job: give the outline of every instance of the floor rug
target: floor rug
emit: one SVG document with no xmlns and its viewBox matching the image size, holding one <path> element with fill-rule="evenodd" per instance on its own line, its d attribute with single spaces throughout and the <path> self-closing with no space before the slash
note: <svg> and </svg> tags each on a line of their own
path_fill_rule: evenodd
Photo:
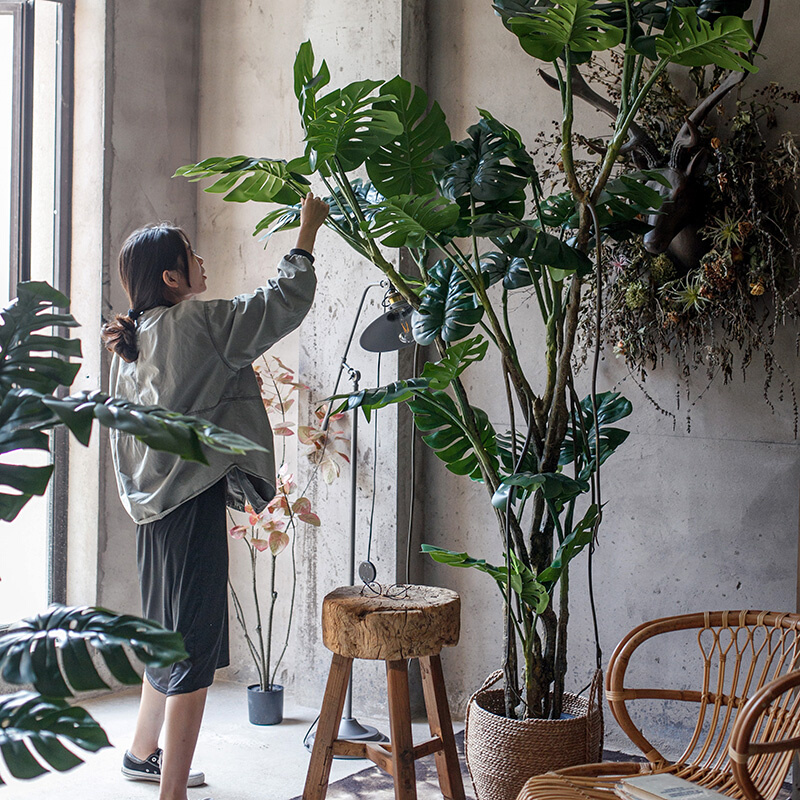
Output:
<svg viewBox="0 0 800 800">
<path fill-rule="evenodd" d="M 329 785 L 326 800 L 390 800 L 394 797 L 393 781 L 391 777 L 377 766 L 372 766 Z M 418 800 L 441 800 L 442 795 L 439 786 L 434 756 L 429 756 L 416 761 L 417 791 Z M 467 800 L 474 800 L 475 796 L 464 759 L 464 736 L 463 731 L 455 735 Z M 301 796 L 292 800 L 302 800 Z"/>
<path fill-rule="evenodd" d="M 392 778 L 377 766 L 372 766 L 329 785 L 326 800 L 393 800 L 394 794 Z M 429 756 L 416 761 L 417 790 L 418 800 L 441 800 L 442 795 L 439 788 L 434 756 Z M 475 795 L 464 758 L 464 735 L 463 731 L 455 735 L 467 800 L 475 800 Z M 639 757 L 615 751 L 606 750 L 603 755 L 605 761 L 618 761 L 645 760 Z M 788 783 L 779 795 L 779 800 L 790 797 Z M 303 800 L 300 796 L 291 800 Z"/>
</svg>

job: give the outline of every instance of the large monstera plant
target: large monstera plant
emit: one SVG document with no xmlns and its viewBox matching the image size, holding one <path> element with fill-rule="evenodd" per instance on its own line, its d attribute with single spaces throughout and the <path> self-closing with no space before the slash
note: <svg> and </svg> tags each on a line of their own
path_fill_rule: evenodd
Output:
<svg viewBox="0 0 800 800">
<path fill-rule="evenodd" d="M 5 456 L 0 468 L 0 519 L 11 522 L 33 496 L 45 494 L 53 469 L 52 465 L 35 467 L 11 463 L 20 450 L 50 451 L 50 431 L 64 424 L 81 444 L 88 444 L 94 421 L 137 437 L 152 448 L 177 454 L 182 458 L 207 463 L 204 448 L 240 454 L 258 445 L 201 419 L 181 415 L 162 408 L 139 406 L 95 391 L 64 395 L 81 366 L 70 359 L 81 356 L 81 340 L 63 337 L 51 331 L 79 325 L 67 311 L 69 299 L 44 282 L 19 283 L 17 299 L 0 312 L 0 452 Z M 186 657 L 181 635 L 142 618 L 89 607 L 53 606 L 38 616 L 14 624 L 0 638 L 0 679 L 14 685 L 30 685 L 34 689 L 0 697 L 0 754 L 10 774 L 17 779 L 35 778 L 51 770 L 66 771 L 83 762 L 74 749 L 92 752 L 111 745 L 101 726 L 84 709 L 67 701 L 76 692 L 108 689 L 110 680 L 129 685 L 142 681 L 135 663 L 159 667 L 168 665 Z"/>
<path fill-rule="evenodd" d="M 300 200 L 313 174 L 325 185 L 332 210 L 327 226 L 381 271 L 414 309 L 413 332 L 418 343 L 433 346 L 435 354 L 419 375 L 345 398 L 345 407 L 361 407 L 366 414 L 391 403 L 406 402 L 424 439 L 449 470 L 483 485 L 497 522 L 495 541 L 486 545 L 501 556 L 495 565 L 476 555 L 423 547 L 438 562 L 479 569 L 494 578 L 505 600 L 504 657 L 506 714 L 511 717 L 559 718 L 565 682 L 570 562 L 596 540 L 603 507 L 599 468 L 628 435 L 615 424 L 631 412 L 631 404 L 618 394 L 596 391 L 597 356 L 592 367 L 592 393 L 581 399 L 575 387 L 573 356 L 581 304 L 602 302 L 601 268 L 606 241 L 644 234 L 648 227 L 642 218 L 659 211 L 664 176 L 656 172 L 620 166 L 630 127 L 656 79 L 671 65 L 751 70 L 752 24 L 741 17 L 749 4 L 744 0 L 594 2 L 590 0 L 496 0 L 493 8 L 527 53 L 550 66 L 562 98 L 559 152 L 565 182 L 555 194 L 544 195 L 535 162 L 518 132 L 483 109 L 462 140 L 453 141 L 440 106 L 399 76 L 387 82 L 361 81 L 331 91 L 328 65 L 315 66 L 311 43 L 301 45 L 294 67 L 295 87 L 305 139 L 305 153 L 293 159 L 211 158 L 176 171 L 191 180 L 216 179 L 205 191 L 225 193 L 224 200 L 279 203 L 258 225 L 256 233 L 266 235 L 298 225 Z M 612 49 L 618 53 L 622 102 L 606 143 L 588 180 L 579 176 L 573 150 L 573 85 L 579 65 Z M 475 362 L 490 359 L 510 430 L 497 430 L 486 412 L 473 404 L 464 374 Z M 543 327 L 538 363 L 531 369 L 530 343 L 519 335 L 519 324 L 531 308 Z M 400 272 L 389 253 L 405 247 L 417 270 Z M 520 291 L 526 292 L 530 303 L 509 302 Z M 596 292 L 583 291 L 588 279 L 596 280 Z M 532 375 L 544 375 L 541 387 L 532 385 Z M 354 175 L 363 167 L 369 180 Z"/>
</svg>

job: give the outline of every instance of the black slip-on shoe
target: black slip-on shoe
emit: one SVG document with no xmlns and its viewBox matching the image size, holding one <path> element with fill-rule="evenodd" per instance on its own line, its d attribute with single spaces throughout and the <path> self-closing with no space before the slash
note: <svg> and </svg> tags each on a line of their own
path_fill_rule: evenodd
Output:
<svg viewBox="0 0 800 800">
<path fill-rule="evenodd" d="M 163 755 L 163 750 L 159 748 L 144 760 L 138 759 L 127 750 L 124 755 L 121 771 L 125 779 L 151 781 L 159 783 L 161 778 L 161 767 Z M 205 777 L 204 772 L 191 768 L 187 782 L 187 787 L 199 786 L 205 783 Z"/>
</svg>

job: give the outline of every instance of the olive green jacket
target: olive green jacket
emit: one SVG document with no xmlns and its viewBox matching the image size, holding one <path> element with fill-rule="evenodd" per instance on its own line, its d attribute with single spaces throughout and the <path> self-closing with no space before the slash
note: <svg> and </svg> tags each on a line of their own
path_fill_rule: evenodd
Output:
<svg viewBox="0 0 800 800">
<path fill-rule="evenodd" d="M 305 256 L 295 254 L 284 257 L 278 267 L 278 276 L 254 292 L 227 300 L 187 301 L 146 311 L 137 319 L 138 360 L 128 363 L 114 354 L 110 374 L 111 394 L 144 405 L 159 405 L 179 413 L 204 418 L 221 427 L 242 435 L 264 448 L 236 456 L 206 450 L 210 466 L 181 460 L 178 456 L 153 450 L 127 433 L 111 430 L 111 449 L 121 501 L 135 522 L 140 524 L 158 520 L 226 476 L 229 506 L 241 510 L 247 501 L 259 513 L 275 494 L 275 470 L 272 433 L 251 363 L 300 324 L 310 308 L 317 282 L 312 264 Z"/>
</svg>

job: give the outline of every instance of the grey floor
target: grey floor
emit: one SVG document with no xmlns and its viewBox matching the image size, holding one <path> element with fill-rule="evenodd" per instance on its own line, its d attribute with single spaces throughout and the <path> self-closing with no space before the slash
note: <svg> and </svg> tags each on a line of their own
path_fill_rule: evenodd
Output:
<svg viewBox="0 0 800 800">
<path fill-rule="evenodd" d="M 245 689 L 241 684 L 217 682 L 211 688 L 194 764 L 206 773 L 208 785 L 188 790 L 189 800 L 286 800 L 302 794 L 309 756 L 302 743 L 304 735 L 319 710 L 286 703 L 284 722 L 277 726 L 262 727 L 250 725 L 247 720 Z M 82 703 L 105 729 L 115 747 L 105 749 L 96 754 L 86 754 L 86 763 L 65 774 L 49 774 L 31 781 L 21 782 L 8 778 L 8 785 L 0 788 L 0 800 L 28 800 L 35 798 L 58 800 L 157 800 L 158 790 L 155 784 L 127 781 L 120 774 L 120 762 L 129 740 L 138 705 L 138 688 Z M 336 760 L 332 766 L 331 783 L 372 765 L 367 760 Z M 427 723 L 423 720 L 413 724 L 415 742 L 428 737 Z M 388 728 L 386 721 L 358 717 L 361 721 L 375 725 L 385 732 Z"/>
</svg>

